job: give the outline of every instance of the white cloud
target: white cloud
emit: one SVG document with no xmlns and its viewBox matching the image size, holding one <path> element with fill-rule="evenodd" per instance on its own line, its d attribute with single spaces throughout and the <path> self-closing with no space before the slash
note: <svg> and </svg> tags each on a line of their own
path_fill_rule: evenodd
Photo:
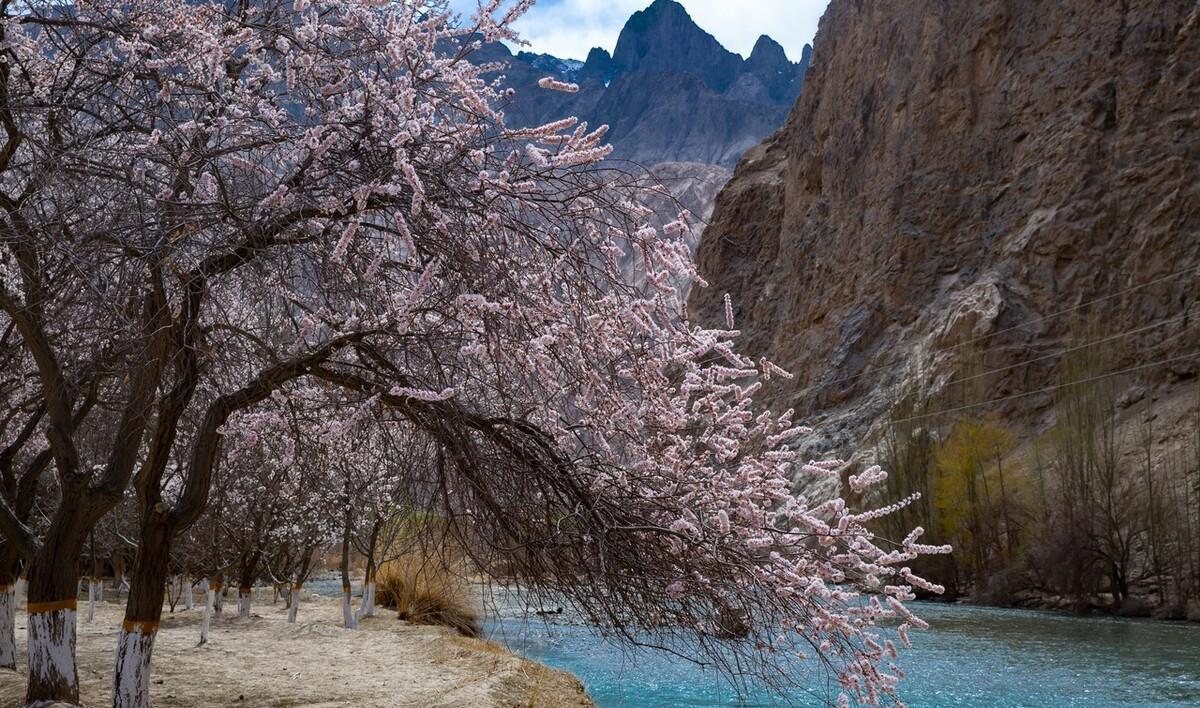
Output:
<svg viewBox="0 0 1200 708">
<path fill-rule="evenodd" d="M 767 34 L 780 43 L 793 61 L 798 61 L 803 45 L 811 42 L 828 0 L 679 0 L 699 26 L 715 36 L 728 49 L 747 57 L 759 35 Z M 533 9 L 515 25 L 533 51 L 549 53 L 562 58 L 584 58 L 591 47 L 599 46 L 611 51 L 625 22 L 632 13 L 649 5 L 651 0 L 538 0 Z M 477 7 L 476 0 L 451 0 L 454 6 L 466 16 Z"/>
</svg>

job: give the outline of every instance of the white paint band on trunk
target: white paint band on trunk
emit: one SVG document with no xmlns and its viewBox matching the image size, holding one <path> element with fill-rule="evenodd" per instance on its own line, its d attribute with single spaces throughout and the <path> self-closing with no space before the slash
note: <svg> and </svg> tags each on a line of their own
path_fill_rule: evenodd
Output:
<svg viewBox="0 0 1200 708">
<path fill-rule="evenodd" d="M 73 609 L 56 609 L 31 613 L 27 619 L 27 630 L 28 652 L 27 663 L 30 676 L 39 676 L 43 683 L 68 685 L 78 687 L 75 658 L 77 612 Z"/>
<path fill-rule="evenodd" d="M 123 629 L 120 635 L 116 653 L 114 677 L 113 704 L 114 708 L 149 708 L 150 704 L 149 694 L 150 668 L 155 631 L 130 631 Z"/>
</svg>

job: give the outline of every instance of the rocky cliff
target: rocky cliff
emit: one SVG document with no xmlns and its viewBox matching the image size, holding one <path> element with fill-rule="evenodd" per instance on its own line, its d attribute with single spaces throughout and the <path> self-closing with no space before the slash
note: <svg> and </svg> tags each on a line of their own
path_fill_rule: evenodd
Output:
<svg viewBox="0 0 1200 708">
<path fill-rule="evenodd" d="M 648 165 L 664 162 L 694 162 L 732 167 L 746 149 L 754 146 L 783 124 L 800 91 L 811 50 L 807 46 L 799 63 L 789 61 L 781 45 L 763 35 L 747 60 L 725 49 L 713 36 L 698 27 L 682 6 L 672 0 L 658 0 L 632 16 L 623 29 L 612 54 L 600 47 L 592 50 L 584 63 L 524 52 L 514 55 L 502 45 L 492 45 L 477 53 L 478 59 L 504 63 L 507 84 L 518 92 L 507 112 L 512 124 L 538 124 L 573 114 L 593 125 L 608 124 L 616 156 Z M 537 89 L 537 80 L 548 76 L 579 84 L 580 91 L 574 95 Z"/>
<path fill-rule="evenodd" d="M 804 92 L 783 129 L 744 156 L 718 202 L 697 254 L 710 288 L 692 292 L 692 317 L 711 323 L 723 321 L 722 295 L 730 291 L 749 347 L 797 373 L 780 401 L 829 419 L 836 438 L 857 441 L 916 359 L 925 362 L 920 385 L 937 389 L 960 369 L 966 348 L 983 348 L 989 371 L 986 399 L 1021 396 L 990 407 L 1033 425 L 1050 394 L 1022 395 L 1051 385 L 1073 321 L 1086 316 L 1110 337 L 1114 368 L 1151 365 L 1137 373 L 1159 383 L 1197 374 L 1196 352 L 1200 254 L 1200 5 L 1193 0 L 1043 1 L 1031 0 L 833 0 L 820 24 Z"/>
</svg>

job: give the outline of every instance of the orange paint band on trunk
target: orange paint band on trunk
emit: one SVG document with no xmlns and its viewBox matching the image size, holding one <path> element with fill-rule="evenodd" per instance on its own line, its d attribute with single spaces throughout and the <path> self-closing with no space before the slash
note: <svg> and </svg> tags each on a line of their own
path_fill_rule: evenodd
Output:
<svg viewBox="0 0 1200 708">
<path fill-rule="evenodd" d="M 243 588 L 239 588 L 239 592 L 243 594 L 248 594 L 252 593 L 252 588 L 248 587 L 241 587 Z"/>
<path fill-rule="evenodd" d="M 292 586 L 292 590 L 297 591 L 302 590 L 302 583 L 297 583 Z"/>
<path fill-rule="evenodd" d="M 65 610 L 75 611 L 77 607 L 77 602 L 75 598 L 57 601 L 45 602 L 29 603 L 27 607 L 27 613 L 31 615 L 36 614 Z"/>
<path fill-rule="evenodd" d="M 343 584 L 343 592 L 346 593 L 350 593 L 352 590 L 351 585 L 347 584 Z"/>
<path fill-rule="evenodd" d="M 154 634 L 157 630 L 159 625 L 159 621 L 147 621 L 125 620 L 122 625 L 123 630 L 127 633 Z"/>
<path fill-rule="evenodd" d="M 6 592 L 9 590 L 13 588 L 13 586 L 6 584 L 0 584 L 0 592 Z"/>
</svg>

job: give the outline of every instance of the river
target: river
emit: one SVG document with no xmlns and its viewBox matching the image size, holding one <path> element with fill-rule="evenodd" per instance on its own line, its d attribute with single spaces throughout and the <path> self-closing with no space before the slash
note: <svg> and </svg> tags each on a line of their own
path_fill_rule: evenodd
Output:
<svg viewBox="0 0 1200 708">
<path fill-rule="evenodd" d="M 1200 624 L 1073 616 L 1049 612 L 988 608 L 938 603 L 913 603 L 919 614 L 933 625 L 929 631 L 912 633 L 914 648 L 901 657 L 906 676 L 900 697 L 914 707 L 1005 706 L 1062 707 L 1200 706 Z M 630 653 L 585 626 L 524 617 L 515 612 L 505 612 L 487 624 L 488 635 L 517 652 L 580 677 L 600 708 L 643 708 L 721 706 L 820 706 L 824 699 L 799 686 L 782 698 L 761 691 L 739 696 L 710 671 L 678 658 L 651 651 Z"/>
</svg>

